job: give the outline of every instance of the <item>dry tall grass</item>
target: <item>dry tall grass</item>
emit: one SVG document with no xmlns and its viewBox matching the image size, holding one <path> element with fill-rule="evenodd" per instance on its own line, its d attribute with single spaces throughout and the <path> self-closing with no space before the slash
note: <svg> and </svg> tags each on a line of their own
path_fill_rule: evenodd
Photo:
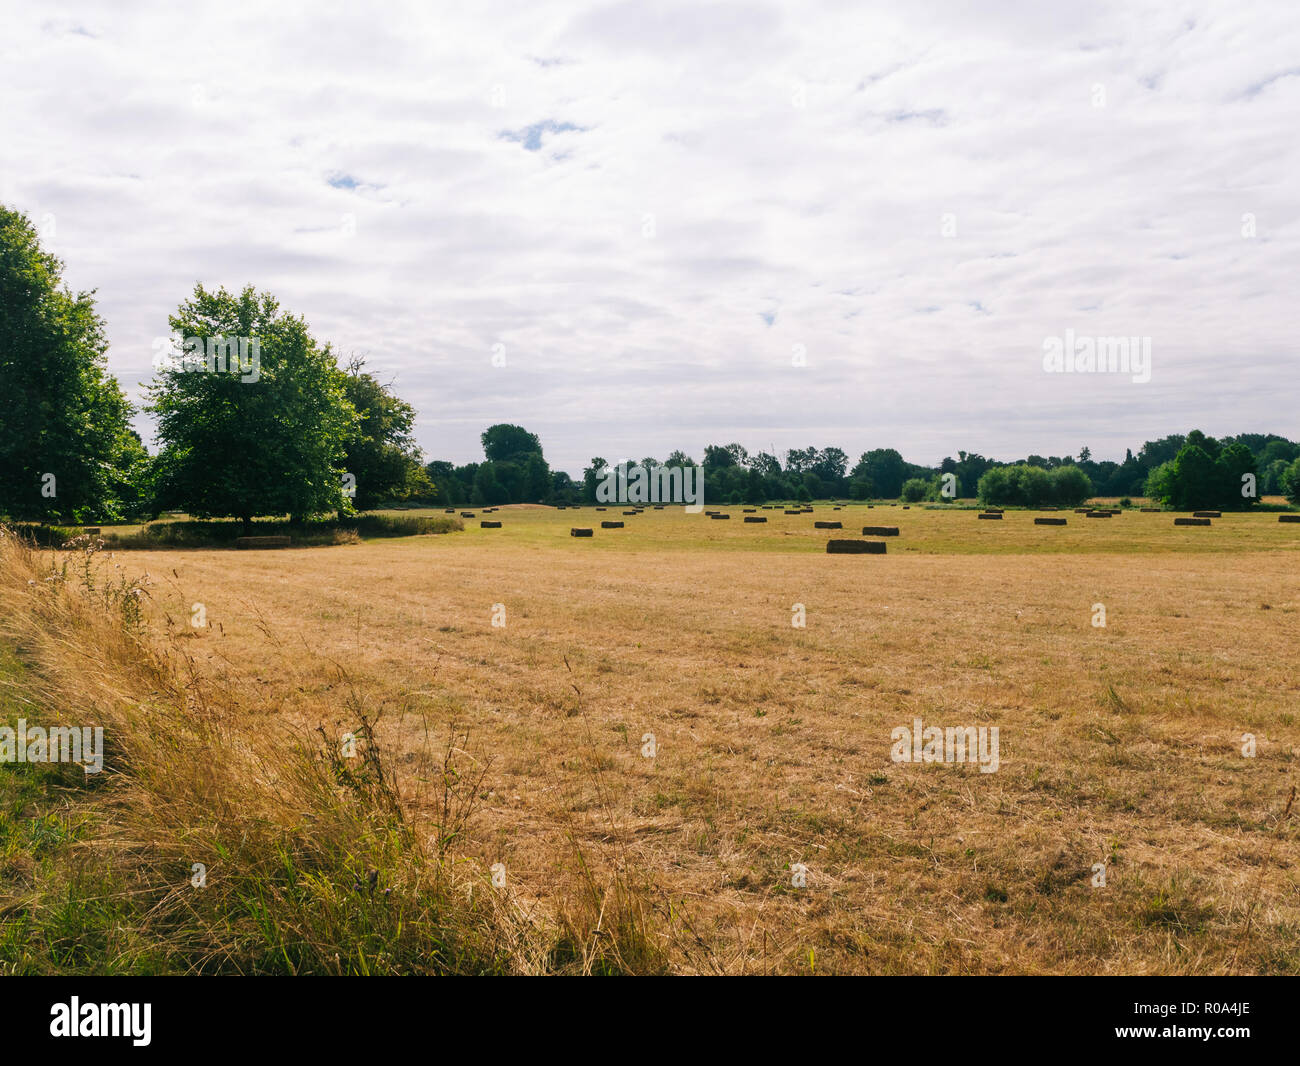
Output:
<svg viewBox="0 0 1300 1066">
<path fill-rule="evenodd" d="M 490 882 L 486 870 L 458 858 L 457 845 L 477 803 L 482 779 L 460 736 L 441 755 L 441 819 L 421 829 L 407 817 L 399 787 L 364 713 L 351 705 L 336 710 L 355 715 L 356 758 L 344 758 L 331 739 L 251 715 L 238 686 L 202 671 L 181 641 L 162 639 L 148 624 L 150 586 L 97 559 L 93 545 L 60 558 L 39 554 L 0 528 L 0 642 L 5 648 L 0 720 L 104 727 L 105 770 L 94 777 L 71 765 L 0 766 L 0 968 L 9 973 L 128 973 L 313 974 L 617 972 L 663 968 L 641 925 L 623 922 L 630 906 L 624 881 L 593 878 L 556 920 L 540 918 Z"/>
</svg>

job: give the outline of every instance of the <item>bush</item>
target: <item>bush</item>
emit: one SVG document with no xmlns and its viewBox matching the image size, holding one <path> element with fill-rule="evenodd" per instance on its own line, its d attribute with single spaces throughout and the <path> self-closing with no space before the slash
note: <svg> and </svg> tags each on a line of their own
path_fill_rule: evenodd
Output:
<svg viewBox="0 0 1300 1066">
<path fill-rule="evenodd" d="M 904 482 L 901 489 L 900 499 L 904 502 L 909 503 L 919 502 L 925 499 L 930 486 L 924 479 L 914 478 Z"/>
<path fill-rule="evenodd" d="M 1290 503 L 1300 506 L 1300 458 L 1296 458 L 1282 473 L 1280 477 L 1280 488 Z"/>
<path fill-rule="evenodd" d="M 1077 506 L 1092 495 L 1092 485 L 1086 474 L 1079 468 L 1072 465 L 1062 466 L 1050 471 L 1043 468 L 1026 464 L 1018 464 L 1014 466 L 996 467 L 986 472 L 980 479 L 977 490 L 980 501 L 988 506 L 1020 506 L 1033 507 L 1051 504 Z"/>
</svg>

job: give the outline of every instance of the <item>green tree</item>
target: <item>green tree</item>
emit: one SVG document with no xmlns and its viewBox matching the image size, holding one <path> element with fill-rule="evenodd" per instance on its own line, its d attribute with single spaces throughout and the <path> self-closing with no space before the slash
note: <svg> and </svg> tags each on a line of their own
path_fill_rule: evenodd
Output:
<svg viewBox="0 0 1300 1066">
<path fill-rule="evenodd" d="M 1291 503 L 1300 506 L 1300 458 L 1296 458 L 1282 474 L 1280 480 L 1280 487 L 1282 492 Z"/>
<path fill-rule="evenodd" d="M 25 215 L 0 207 L 0 393 L 5 411 L 0 426 L 0 512 L 15 518 L 48 521 L 114 521 L 142 514 L 149 459 L 139 438 L 130 428 L 131 407 L 114 378 L 106 372 L 104 323 L 95 310 L 92 292 L 73 293 L 62 284 L 63 263 L 40 249 L 37 233 Z"/>
<path fill-rule="evenodd" d="M 1223 508 L 1240 509 L 1248 508 L 1258 501 L 1259 489 L 1255 456 L 1245 444 L 1235 441 L 1224 445 L 1215 464 L 1221 468 L 1221 491 L 1220 504 Z M 1254 495 L 1244 495 L 1253 482 Z"/>
<path fill-rule="evenodd" d="M 343 463 L 348 443 L 357 436 L 358 415 L 345 396 L 343 377 L 328 347 L 317 344 L 304 320 L 282 311 L 274 297 L 247 287 L 237 295 L 222 288 L 213 292 L 200 285 L 170 319 L 171 328 L 184 339 L 245 338 L 248 355 L 259 360 L 255 373 L 236 373 L 220 369 L 173 366 L 161 368 L 149 388 L 150 409 L 158 418 L 158 436 L 163 446 L 157 461 L 156 486 L 162 505 L 183 509 L 201 518 L 235 516 L 248 525 L 254 516 L 288 514 L 296 520 L 343 507 Z"/>
<path fill-rule="evenodd" d="M 852 478 L 869 481 L 877 497 L 889 499 L 899 497 L 904 479 L 905 464 L 900 453 L 893 449 L 876 449 L 863 454 L 851 474 Z"/>
<path fill-rule="evenodd" d="M 491 462 L 517 461 L 530 454 L 541 455 L 543 450 L 539 438 L 522 427 L 510 424 L 496 424 L 485 430 L 480 437 L 486 459 Z"/>
<path fill-rule="evenodd" d="M 486 462 L 479 465 L 475 474 L 470 502 L 477 506 L 489 506 L 500 503 L 509 502 L 505 491 L 497 479 L 495 463 Z"/>
<path fill-rule="evenodd" d="M 1086 473 L 1077 465 L 1064 465 L 1052 471 L 1052 500 L 1058 504 L 1068 506 L 1079 506 L 1093 494 L 1094 488 Z"/>
<path fill-rule="evenodd" d="M 929 486 L 925 479 L 913 478 L 903 483 L 900 490 L 900 497 L 903 502 L 910 503 L 918 502 L 925 499 Z"/>
<path fill-rule="evenodd" d="M 352 359 L 342 377 L 343 394 L 358 414 L 356 430 L 347 441 L 343 463 L 345 471 L 355 477 L 355 497 L 352 502 L 357 510 L 370 510 L 385 502 L 431 495 L 432 484 L 420 461 L 420 451 L 414 442 L 413 429 L 416 413 L 414 407 L 392 394 L 391 389 L 363 370 L 364 360 Z"/>
</svg>

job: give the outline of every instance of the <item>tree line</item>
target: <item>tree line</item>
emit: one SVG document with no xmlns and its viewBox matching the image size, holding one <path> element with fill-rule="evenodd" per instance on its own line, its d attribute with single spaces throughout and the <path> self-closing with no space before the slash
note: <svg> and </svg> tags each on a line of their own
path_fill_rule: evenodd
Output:
<svg viewBox="0 0 1300 1066">
<path fill-rule="evenodd" d="M 144 410 L 156 417 L 158 450 L 152 455 L 130 425 L 135 411 L 105 365 L 106 331 L 90 292 L 73 293 L 62 283 L 62 263 L 40 247 L 38 234 L 25 215 L 0 207 L 0 392 L 6 407 L 0 430 L 0 517 L 56 523 L 141 521 L 175 510 L 201 518 L 343 515 L 393 505 L 591 504 L 612 464 L 594 456 L 579 479 L 549 467 L 539 437 L 520 426 L 498 423 L 481 433 L 482 462 L 425 461 L 412 433 L 417 412 L 354 358 L 341 363 L 329 344 L 317 341 L 304 319 L 283 309 L 272 295 L 248 287 L 237 293 L 197 286 L 168 319 L 173 337 L 157 356 Z M 1077 504 L 1091 496 L 1149 496 L 1172 508 L 1243 509 L 1264 495 L 1281 494 L 1300 504 L 1300 444 L 1270 433 L 1214 439 L 1196 430 L 1147 442 L 1121 462 L 1095 462 L 1086 446 L 1076 456 L 1031 456 L 1005 463 L 963 450 L 932 467 L 908 462 L 892 447 L 862 452 L 856 463 L 838 446 L 788 449 L 783 458 L 735 443 L 706 446 L 700 462 L 706 500 L 728 504 L 833 498 L 943 501 L 974 496 L 992 505 Z M 678 449 L 662 459 L 627 460 L 629 465 L 695 467 L 697 461 Z"/>
</svg>

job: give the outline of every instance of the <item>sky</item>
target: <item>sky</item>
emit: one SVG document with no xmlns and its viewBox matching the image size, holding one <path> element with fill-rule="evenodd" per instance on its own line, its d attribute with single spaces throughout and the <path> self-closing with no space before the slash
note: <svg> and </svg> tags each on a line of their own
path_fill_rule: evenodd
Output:
<svg viewBox="0 0 1300 1066">
<path fill-rule="evenodd" d="M 418 412 L 417 437 L 428 459 L 479 461 L 481 430 L 502 421 L 537 432 L 552 466 L 578 475 L 591 457 L 635 459 L 737 440 L 752 451 L 836 445 L 852 455 L 885 446 L 926 465 L 963 450 L 1009 460 L 1032 453 L 1122 459 L 1125 448 L 1174 432 L 1274 432 L 1297 438 L 1300 20 L 1292 5 L 1250 0 L 1175 3 L 947 2 L 646 3 L 91 4 L 0 1 L 0 202 L 29 214 L 75 290 L 94 289 L 109 335 L 108 366 L 138 403 L 171 314 L 196 285 L 268 289 L 343 358 L 356 354 Z M 1130 337 L 1150 351 L 1149 374 L 1046 371 L 1044 351 L 1066 338 Z M 152 421 L 142 413 L 136 424 L 152 446 Z"/>
</svg>

